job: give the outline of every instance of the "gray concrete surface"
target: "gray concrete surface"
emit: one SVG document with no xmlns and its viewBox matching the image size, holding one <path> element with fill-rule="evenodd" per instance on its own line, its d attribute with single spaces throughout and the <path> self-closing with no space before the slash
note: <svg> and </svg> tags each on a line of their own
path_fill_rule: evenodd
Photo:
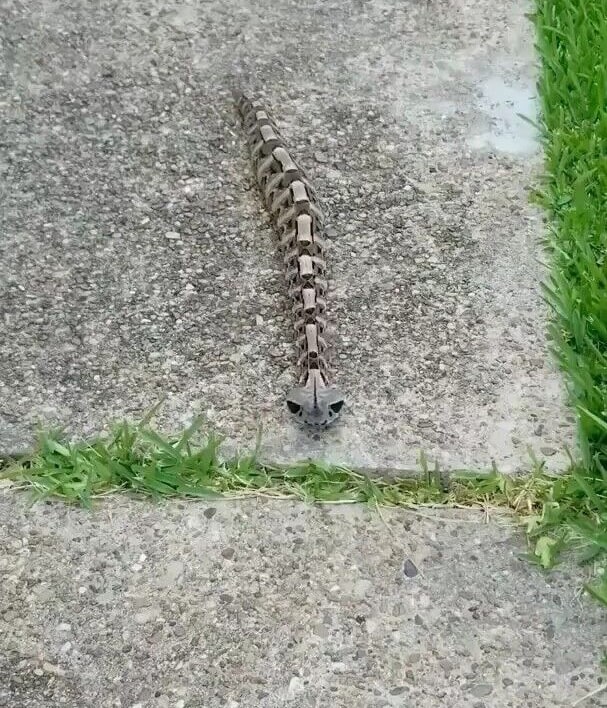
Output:
<svg viewBox="0 0 607 708">
<path fill-rule="evenodd" d="M 563 405 L 559 378 L 547 363 L 544 312 L 538 293 L 541 216 L 527 204 L 527 187 L 541 163 L 534 134 L 515 113 L 535 110 L 532 41 L 524 2 L 477 0 L 382 0 L 345 3 L 309 0 L 184 3 L 135 0 L 122 3 L 43 0 L 29 4 L 2 0 L 1 173 L 3 207 L 1 217 L 0 446 L 4 452 L 28 448 L 37 424 L 65 424 L 75 436 L 96 433 L 112 418 L 136 417 L 168 395 L 161 423 L 166 430 L 178 428 L 202 410 L 233 446 L 251 447 L 259 423 L 264 427 L 265 457 L 280 461 L 312 456 L 364 467 L 414 468 L 420 447 L 446 467 L 487 468 L 494 459 L 505 472 L 528 466 L 528 444 L 555 469 L 563 465 L 562 445 L 572 441 L 572 426 Z M 227 77 L 239 67 L 274 111 L 288 140 L 324 199 L 330 223 L 333 286 L 330 307 L 336 331 L 335 367 L 349 403 L 341 424 L 318 441 L 291 425 L 281 402 L 293 376 L 290 324 L 275 243 L 253 184 L 245 144 L 229 100 Z"/>
<path fill-rule="evenodd" d="M 99 504 L 92 513 L 55 503 L 27 509 L 22 498 L 6 490 L 0 499 L 0 706 L 10 708 L 268 708 L 284 706 L 330 708 L 553 708 L 571 705 L 602 685 L 599 663 L 607 631 L 605 611 L 577 592 L 583 578 L 567 566 L 547 576 L 520 559 L 523 541 L 503 522 L 483 523 L 483 513 L 391 511 L 382 515 L 357 507 L 322 508 L 260 499 L 240 502 L 151 504 L 114 498 Z M 586 708 L 607 705 L 607 692 L 579 704 Z"/>
</svg>

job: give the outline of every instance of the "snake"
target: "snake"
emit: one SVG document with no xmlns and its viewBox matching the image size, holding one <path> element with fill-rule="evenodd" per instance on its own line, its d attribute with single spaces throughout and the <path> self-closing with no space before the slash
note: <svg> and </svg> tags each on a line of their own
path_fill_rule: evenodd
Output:
<svg viewBox="0 0 607 708">
<path fill-rule="evenodd" d="M 233 97 L 248 145 L 255 178 L 278 239 L 291 309 L 297 353 L 298 384 L 286 392 L 286 408 L 296 421 L 316 429 L 322 429 L 331 425 L 340 417 L 345 401 L 342 392 L 330 382 L 327 335 L 327 279 L 325 218 L 316 192 L 302 168 L 294 160 L 277 127 L 275 120 L 263 104 L 250 98 L 242 90 L 233 90 Z"/>
</svg>

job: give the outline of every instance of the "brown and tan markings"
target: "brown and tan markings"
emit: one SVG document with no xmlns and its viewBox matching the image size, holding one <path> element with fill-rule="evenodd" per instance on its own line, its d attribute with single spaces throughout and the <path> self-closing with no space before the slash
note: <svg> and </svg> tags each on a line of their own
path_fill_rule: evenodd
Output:
<svg viewBox="0 0 607 708">
<path fill-rule="evenodd" d="M 235 99 L 243 124 L 250 150 L 257 182 L 278 233 L 283 257 L 289 296 L 291 300 L 300 375 L 299 386 L 288 392 L 286 401 L 289 412 L 300 421 L 317 428 L 326 427 L 336 420 L 344 404 L 344 399 L 340 391 L 330 384 L 327 357 L 326 326 L 325 316 L 327 287 L 323 232 L 323 215 L 313 188 L 303 171 L 292 158 L 272 118 L 264 108 L 238 92 Z"/>
</svg>

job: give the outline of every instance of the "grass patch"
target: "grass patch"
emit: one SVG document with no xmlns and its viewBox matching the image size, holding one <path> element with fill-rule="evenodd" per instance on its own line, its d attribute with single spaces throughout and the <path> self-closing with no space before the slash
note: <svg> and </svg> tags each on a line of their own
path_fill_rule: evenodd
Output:
<svg viewBox="0 0 607 708">
<path fill-rule="evenodd" d="M 591 517 L 592 501 L 586 493 L 587 480 L 578 469 L 559 477 L 546 473 L 540 463 L 535 463 L 533 472 L 527 476 L 511 477 L 494 470 L 487 474 L 458 473 L 445 478 L 438 469 L 431 470 L 422 456 L 420 476 L 404 478 L 378 478 L 319 462 L 307 462 L 287 467 L 262 465 L 253 454 L 225 460 L 219 455 L 221 439 L 213 435 L 205 437 L 200 434 L 201 420 L 197 420 L 178 437 L 165 437 L 152 428 L 147 418 L 140 426 L 121 422 L 108 435 L 89 442 L 68 442 L 56 434 L 42 434 L 34 454 L 9 463 L 0 472 L 0 479 L 9 480 L 16 488 L 32 490 L 35 501 L 52 496 L 90 508 L 95 500 L 120 491 L 154 499 L 181 498 L 241 498 L 259 496 L 332 504 L 363 503 L 376 507 L 455 507 L 478 508 L 486 511 L 509 510 L 515 513 L 526 531 L 530 544 L 528 558 L 543 568 L 552 567 L 562 549 L 573 543 L 587 561 L 595 562 L 601 549 L 597 544 L 594 529 L 586 525 Z M 599 578 L 586 589 L 607 605 L 607 593 Z"/>
<path fill-rule="evenodd" d="M 197 419 L 183 434 L 172 438 L 164 437 L 145 422 L 140 425 L 121 423 L 107 436 L 88 442 L 67 442 L 59 434 L 45 433 L 40 436 L 36 451 L 32 455 L 7 464 L 0 477 L 32 491 L 36 500 L 52 496 L 90 508 L 94 499 L 123 491 L 155 499 L 172 498 L 242 498 L 248 495 L 261 495 L 321 503 L 365 503 L 381 506 L 505 506 L 513 509 L 530 511 L 537 508 L 538 489 L 547 482 L 538 476 L 531 479 L 509 478 L 496 472 L 486 475 L 459 474 L 447 482 L 438 470 L 430 470 L 422 460 L 422 476 L 395 479 L 374 477 L 314 460 L 286 467 L 270 466 L 258 462 L 256 453 L 225 460 L 219 454 L 221 439 L 211 434 L 205 438 L 200 435 L 201 420 Z"/>
<path fill-rule="evenodd" d="M 549 216 L 549 228 L 545 246 L 550 258 L 550 274 L 543 290 L 553 314 L 550 330 L 553 352 L 567 383 L 570 400 L 577 413 L 579 441 L 582 453 L 581 464 L 565 479 L 555 485 L 568 487 L 559 504 L 545 507 L 537 527 L 556 553 L 565 545 L 577 544 L 583 546 L 585 559 L 604 559 L 607 548 L 607 63 L 607 0 L 536 0 L 535 24 L 540 66 L 538 88 L 541 104 L 540 126 L 545 152 L 545 176 L 537 197 Z M 607 605 L 607 574 L 604 569 L 590 591 Z M 555 486 L 555 496 L 562 496 Z"/>
<path fill-rule="evenodd" d="M 579 429 L 585 465 L 597 474 L 603 484 L 607 483 L 607 128 L 607 65 L 604 60 L 607 50 L 607 0 L 539 0 L 535 20 L 542 68 L 539 84 L 546 163 L 545 187 L 538 196 L 552 219 L 546 244 L 551 260 L 551 273 L 544 290 L 554 316 L 551 329 L 554 353 L 567 379 L 572 402 L 579 414 Z"/>
</svg>

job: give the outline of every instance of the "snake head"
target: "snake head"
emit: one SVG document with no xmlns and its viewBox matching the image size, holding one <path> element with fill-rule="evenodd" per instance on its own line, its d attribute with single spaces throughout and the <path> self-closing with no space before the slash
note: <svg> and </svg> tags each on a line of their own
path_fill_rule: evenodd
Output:
<svg viewBox="0 0 607 708">
<path fill-rule="evenodd" d="M 287 396 L 286 401 L 289 412 L 299 421 L 315 428 L 324 428 L 330 425 L 337 419 L 344 404 L 344 398 L 340 391 L 335 388 L 311 386 L 305 386 L 292 389 Z"/>
</svg>

